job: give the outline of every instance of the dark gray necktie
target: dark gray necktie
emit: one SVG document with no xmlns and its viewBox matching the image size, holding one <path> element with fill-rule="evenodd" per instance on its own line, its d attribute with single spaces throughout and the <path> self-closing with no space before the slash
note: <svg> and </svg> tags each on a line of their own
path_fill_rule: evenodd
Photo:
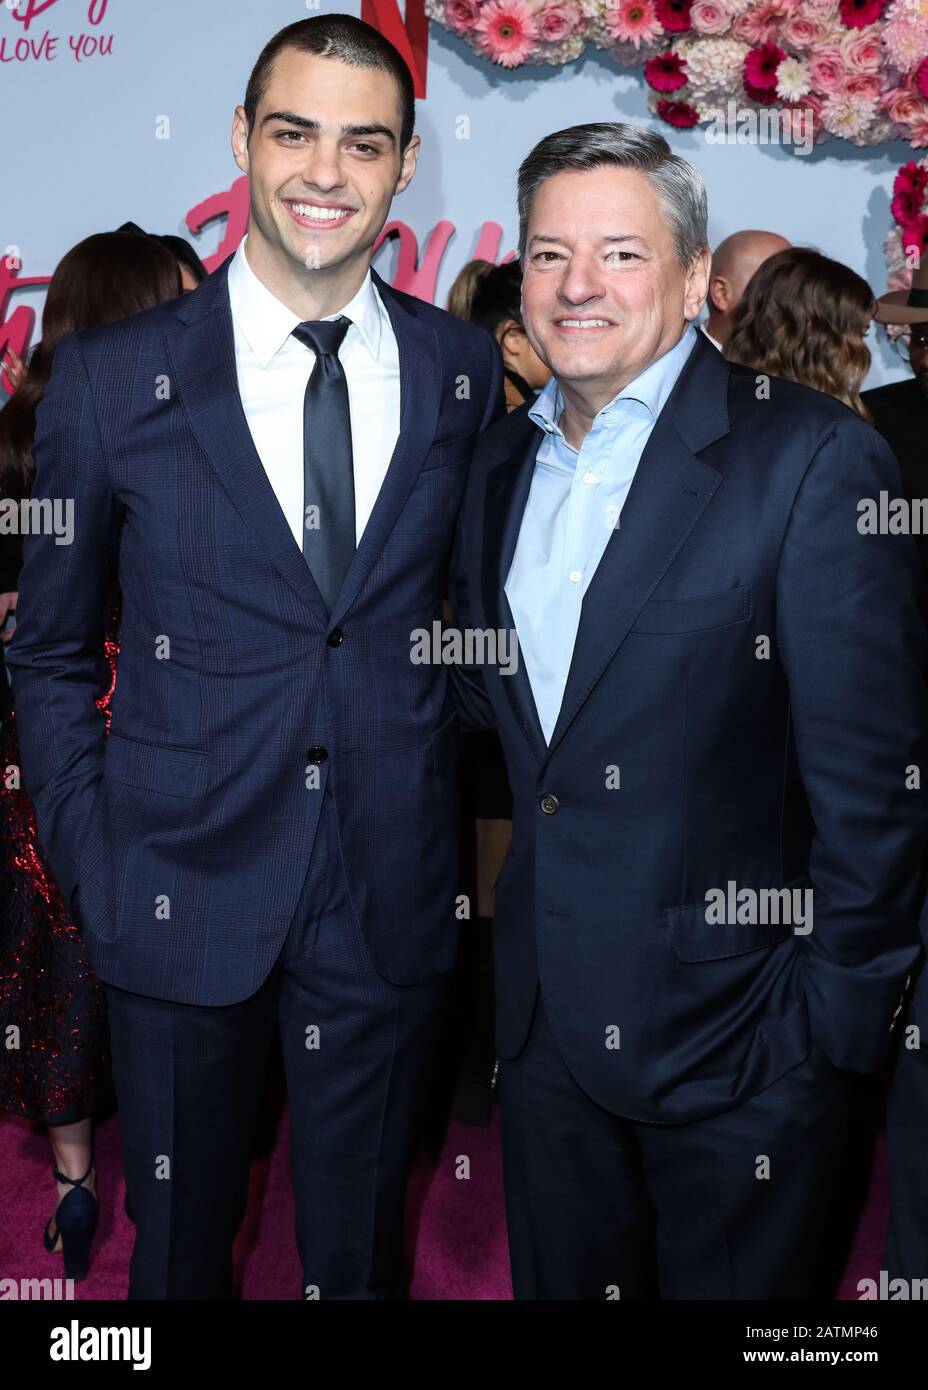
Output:
<svg viewBox="0 0 928 1390">
<path fill-rule="evenodd" d="M 343 316 L 333 320 L 301 322 L 292 334 L 317 355 L 304 395 L 304 497 L 303 554 L 331 614 L 356 548 L 356 529 L 351 428 L 347 380 L 337 352 L 351 321 Z"/>
</svg>

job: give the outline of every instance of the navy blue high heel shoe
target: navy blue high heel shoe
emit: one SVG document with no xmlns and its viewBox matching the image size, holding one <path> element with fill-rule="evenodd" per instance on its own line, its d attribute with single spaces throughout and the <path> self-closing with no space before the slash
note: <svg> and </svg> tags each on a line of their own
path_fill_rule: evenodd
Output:
<svg viewBox="0 0 928 1390">
<path fill-rule="evenodd" d="M 86 1277 L 91 1243 L 98 1221 L 98 1198 L 81 1186 L 93 1169 L 92 1165 L 81 1179 L 72 1179 L 55 1168 L 54 1175 L 58 1182 L 71 1184 L 73 1188 L 61 1201 L 55 1214 L 48 1221 L 43 1236 L 45 1248 L 52 1253 L 60 1233 L 64 1261 L 65 1277 L 79 1283 Z M 53 1234 L 48 1230 L 54 1221 L 57 1225 Z"/>
</svg>

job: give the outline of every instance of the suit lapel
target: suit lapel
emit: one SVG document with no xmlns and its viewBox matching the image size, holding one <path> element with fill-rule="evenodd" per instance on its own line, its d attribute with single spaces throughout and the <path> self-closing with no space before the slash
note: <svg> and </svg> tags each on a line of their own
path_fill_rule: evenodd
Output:
<svg viewBox="0 0 928 1390">
<path fill-rule="evenodd" d="M 439 406 L 440 366 L 436 336 L 416 314 L 414 302 L 410 308 L 372 271 L 397 337 L 400 368 L 401 415 L 399 436 L 381 489 L 331 616 L 326 614 L 323 600 L 278 501 L 253 442 L 238 389 L 233 326 L 227 281 L 230 256 L 196 291 L 180 300 L 176 312 L 184 327 L 168 335 L 167 342 L 173 368 L 173 382 L 195 436 L 223 486 L 258 543 L 303 602 L 329 626 L 346 613 L 382 548 L 412 487 L 434 435 Z"/>
<path fill-rule="evenodd" d="M 543 432 L 528 415 L 528 402 L 507 417 L 507 428 L 499 443 L 505 456 L 488 474 L 485 490 L 484 541 L 482 555 L 482 582 L 484 609 L 493 630 L 514 631 L 516 626 L 504 590 L 515 549 L 534 474 L 535 457 Z M 520 658 L 512 675 L 499 677 L 521 728 L 539 761 L 545 756 L 546 746 L 526 667 Z"/>
<path fill-rule="evenodd" d="M 230 256 L 197 290 L 182 299 L 176 313 L 187 325 L 166 338 L 174 369 L 173 380 L 191 428 L 217 476 L 253 536 L 297 595 L 324 621 L 326 608 L 255 448 L 239 394 L 235 356 L 233 324 L 227 282 Z"/>
<path fill-rule="evenodd" d="M 386 308 L 397 339 L 400 371 L 400 421 L 399 434 L 384 480 L 332 613 L 332 621 L 340 620 L 351 606 L 384 546 L 418 477 L 422 464 L 435 436 L 440 401 L 441 369 L 437 334 L 418 314 L 415 300 L 399 297 L 373 269 L 372 276 Z"/>
<path fill-rule="evenodd" d="M 578 632 L 560 713 L 549 745 L 545 744 L 527 672 L 520 659 L 516 675 L 500 678 L 527 739 L 541 762 L 553 752 L 700 518 L 723 478 L 696 455 L 728 431 L 727 396 L 729 368 L 715 349 L 700 335 L 648 439 L 622 512 L 621 523 L 611 537 L 584 598 Z M 504 590 L 531 487 L 536 453 L 543 433 L 527 415 L 527 404 L 511 414 L 496 446 L 505 456 L 487 472 L 482 569 L 484 611 L 492 626 L 514 628 Z"/>
</svg>

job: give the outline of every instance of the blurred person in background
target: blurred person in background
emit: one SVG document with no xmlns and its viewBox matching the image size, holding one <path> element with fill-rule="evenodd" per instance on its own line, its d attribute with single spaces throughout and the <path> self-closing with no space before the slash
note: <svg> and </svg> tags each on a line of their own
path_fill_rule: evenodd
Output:
<svg viewBox="0 0 928 1390">
<path fill-rule="evenodd" d="M 186 293 L 194 289 L 206 278 L 208 273 L 205 266 L 189 241 L 179 236 L 172 234 L 159 235 L 146 232 L 134 222 L 128 221 L 117 230 L 148 236 L 169 251 L 178 263 L 181 274 L 182 293 Z"/>
<path fill-rule="evenodd" d="M 910 290 L 888 292 L 878 299 L 875 320 L 887 326 L 901 326 L 906 330 L 895 340 L 897 348 L 904 353 L 913 375 L 905 380 L 863 392 L 862 400 L 872 417 L 874 426 L 891 447 L 901 466 L 904 496 L 913 500 L 928 496 L 928 263 L 914 268 Z M 928 535 L 918 531 L 916 537 L 922 562 L 923 578 L 923 608 L 928 618 Z"/>
<path fill-rule="evenodd" d="M 779 234 L 756 230 L 745 230 L 733 234 L 723 240 L 712 254 L 707 306 L 708 316 L 699 326 L 704 335 L 720 350 L 724 352 L 733 314 L 751 277 L 763 262 L 772 255 L 789 247 L 789 241 Z"/>
<path fill-rule="evenodd" d="M 921 1040 L 928 1038 L 928 976 L 924 963 L 928 955 L 928 910 L 923 907 L 921 924 L 924 948 L 920 969 L 902 1021 L 887 1100 L 887 1152 L 890 1201 L 890 1217 L 885 1264 L 889 1278 L 922 1279 L 928 1270 L 928 1173 L 924 1157 L 928 1147 L 928 1051 Z M 902 495 L 914 503 L 928 499 L 928 264 L 914 268 L 910 290 L 889 292 L 878 299 L 876 320 L 886 325 L 903 325 L 908 331 L 897 340 L 907 352 L 912 378 L 866 392 L 863 398 L 873 416 L 875 427 L 893 448 L 902 469 Z M 922 560 L 922 613 L 928 618 L 928 538 L 920 523 L 920 513 L 911 509 L 912 527 Z M 913 785 L 911 795 L 925 794 Z"/>
<path fill-rule="evenodd" d="M 870 415 L 859 393 L 872 361 L 865 339 L 874 309 L 874 296 L 866 281 L 847 267 L 809 248 L 791 247 L 768 257 L 753 275 L 733 313 L 724 353 L 728 360 L 754 368 L 759 373 L 798 382 L 835 397 L 870 422 Z"/>
<path fill-rule="evenodd" d="M 33 806 L 21 785 L 15 690 L 10 696 L 5 671 L 0 672 L 8 707 L 3 722 L 0 761 L 7 772 L 0 785 L 0 1037 L 15 1027 L 21 1045 L 0 1053 L 0 1108 L 48 1126 L 59 1203 L 43 1234 L 46 1250 L 63 1253 L 66 1278 L 84 1279 L 98 1213 L 92 1146 L 92 1116 L 111 1100 L 105 998 L 92 970 L 79 929 L 63 901 L 37 837 Z M 35 473 L 32 456 L 37 410 L 44 397 L 58 345 L 66 334 L 119 319 L 180 295 L 180 274 L 176 259 L 154 241 L 124 232 L 108 232 L 87 237 L 64 256 L 49 282 L 42 320 L 42 335 L 15 393 L 0 412 L 0 496 L 17 504 L 30 497 Z M 100 617 L 109 672 L 108 690 L 96 704 L 108 729 L 118 649 L 119 596 L 111 584 L 110 603 Z M 0 563 L 7 619 L 15 616 L 17 579 L 22 562 L 21 534 L 0 534 Z M 13 622 L 7 620 L 2 635 L 4 645 L 12 638 Z"/>
</svg>

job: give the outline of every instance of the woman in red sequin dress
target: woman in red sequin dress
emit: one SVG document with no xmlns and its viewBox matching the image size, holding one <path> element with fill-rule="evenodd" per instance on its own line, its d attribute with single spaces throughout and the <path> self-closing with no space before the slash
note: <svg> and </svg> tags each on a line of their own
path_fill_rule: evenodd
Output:
<svg viewBox="0 0 928 1390">
<path fill-rule="evenodd" d="M 111 1093 L 104 993 L 90 966 L 78 925 L 68 914 L 39 844 L 32 806 L 21 782 L 14 699 L 0 654 L 0 941 L 0 1108 L 48 1125 L 59 1199 L 77 1204 L 50 1221 L 45 1233 L 46 1249 L 64 1249 L 66 1277 L 83 1278 L 97 1209 L 92 1152 L 92 1116 Z M 31 450 L 37 410 L 50 375 L 55 348 L 65 333 L 109 322 L 173 298 L 181 292 L 180 268 L 172 255 L 155 241 L 128 231 L 93 235 L 65 254 L 50 282 L 42 322 L 42 338 L 12 397 L 0 412 L 0 498 L 20 501 L 30 495 L 33 476 Z M 105 620 L 108 687 L 95 702 L 108 729 L 118 650 L 119 598 L 115 580 Z M 21 537 L 0 534 L 0 606 L 15 613 L 15 590 L 21 559 Z"/>
</svg>

